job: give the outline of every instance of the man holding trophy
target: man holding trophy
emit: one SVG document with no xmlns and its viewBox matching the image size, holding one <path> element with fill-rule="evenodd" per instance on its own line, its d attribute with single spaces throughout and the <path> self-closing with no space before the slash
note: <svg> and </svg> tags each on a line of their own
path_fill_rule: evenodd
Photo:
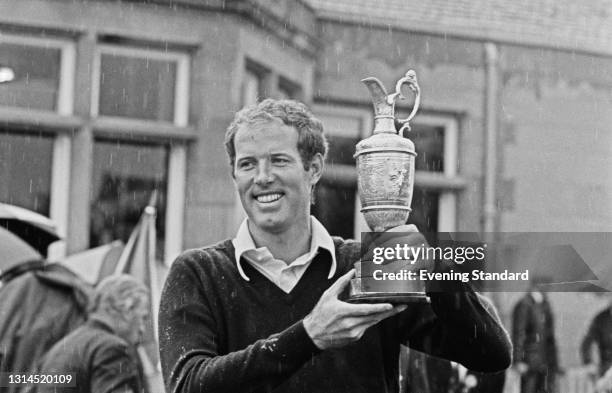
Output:
<svg viewBox="0 0 612 393">
<path fill-rule="evenodd" d="M 302 104 L 294 101 L 268 99 L 238 112 L 226 133 L 226 149 L 230 159 L 234 181 L 247 217 L 235 237 L 212 246 L 186 251 L 174 262 L 166 282 L 160 305 L 159 332 L 162 367 L 168 392 L 398 392 L 400 344 L 463 364 L 470 369 L 487 372 L 505 369 L 511 364 L 511 345 L 492 305 L 465 284 L 452 283 L 450 290 L 428 293 L 429 300 L 422 294 L 389 292 L 387 297 L 359 286 L 359 274 L 360 243 L 331 236 L 310 213 L 314 188 L 322 174 L 327 147 L 321 122 Z M 373 231 L 388 230 L 397 232 L 405 244 L 421 244 L 425 238 L 413 226 L 403 225 L 410 208 L 397 203 L 375 202 L 365 215 Z M 370 88 L 382 124 L 393 124 L 393 103 L 396 98 L 378 87 Z M 368 158 L 374 147 L 370 145 L 361 148 L 361 154 Z M 404 171 L 406 182 L 412 183 L 414 167 L 412 160 L 412 173 Z M 398 82 L 397 94 L 405 81 Z"/>
</svg>

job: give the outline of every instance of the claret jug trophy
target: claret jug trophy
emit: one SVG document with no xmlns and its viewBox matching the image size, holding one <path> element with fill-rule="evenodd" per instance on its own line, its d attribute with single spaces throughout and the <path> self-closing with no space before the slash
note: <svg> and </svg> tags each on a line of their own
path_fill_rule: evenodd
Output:
<svg viewBox="0 0 612 393">
<path fill-rule="evenodd" d="M 413 142 L 404 135 L 410 128 L 409 122 L 415 115 L 420 105 L 420 91 L 415 72 L 410 69 L 396 84 L 394 93 L 388 94 L 384 86 L 378 79 L 371 77 L 362 80 L 370 92 L 375 112 L 373 134 L 356 145 L 355 157 L 357 166 L 358 186 L 362 212 L 369 228 L 374 232 L 382 232 L 406 223 L 410 213 L 413 193 L 416 151 Z M 356 275 L 351 281 L 348 302 L 383 302 L 402 303 L 427 301 L 422 281 L 417 280 L 383 280 L 372 276 L 373 270 L 372 262 L 364 259 L 355 263 Z M 405 85 L 415 94 L 413 109 L 406 119 L 396 119 L 394 114 L 396 100 L 405 98 L 401 91 Z M 393 261 L 395 262 L 377 266 L 379 277 L 381 272 L 392 273 L 415 268 L 407 261 Z"/>
</svg>

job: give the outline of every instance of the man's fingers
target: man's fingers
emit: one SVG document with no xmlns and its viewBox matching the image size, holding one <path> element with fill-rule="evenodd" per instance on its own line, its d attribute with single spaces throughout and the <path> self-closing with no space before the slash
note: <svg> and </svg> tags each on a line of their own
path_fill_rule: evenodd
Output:
<svg viewBox="0 0 612 393">
<path fill-rule="evenodd" d="M 351 269 L 351 270 L 339 278 L 328 288 L 327 292 L 335 296 L 339 295 L 343 291 L 350 281 L 354 276 L 355 272 L 355 269 Z"/>
<path fill-rule="evenodd" d="M 368 316 L 388 312 L 394 309 L 393 305 L 389 303 L 361 304 L 357 304 L 345 303 L 345 306 L 342 311 L 344 315 L 359 316 Z"/>
<path fill-rule="evenodd" d="M 377 314 L 373 315 L 376 320 L 376 322 L 381 321 L 387 318 L 399 313 L 403 311 L 407 308 L 407 305 L 401 305 L 397 306 L 393 306 L 391 310 L 387 311 Z"/>
<path fill-rule="evenodd" d="M 405 224 L 399 226 L 388 229 L 386 232 L 393 232 L 412 233 L 418 233 L 419 231 L 417 227 L 413 224 Z"/>
<path fill-rule="evenodd" d="M 397 305 L 399 306 L 395 306 L 390 310 L 386 312 L 382 313 L 377 316 L 378 317 L 378 321 L 380 321 L 403 311 L 407 308 L 407 305 Z"/>
<path fill-rule="evenodd" d="M 401 305 L 390 308 L 390 310 L 378 313 L 358 316 L 348 318 L 350 324 L 354 325 L 355 328 L 362 328 L 366 329 L 385 319 L 397 314 L 402 311 L 406 309 L 407 305 Z"/>
</svg>

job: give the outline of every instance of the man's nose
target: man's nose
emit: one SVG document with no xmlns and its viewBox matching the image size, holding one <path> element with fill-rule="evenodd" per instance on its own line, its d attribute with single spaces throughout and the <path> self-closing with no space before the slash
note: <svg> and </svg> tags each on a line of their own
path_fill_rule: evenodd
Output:
<svg viewBox="0 0 612 393">
<path fill-rule="evenodd" d="M 273 175 L 271 170 L 271 166 L 268 160 L 261 160 L 257 166 L 257 171 L 255 179 L 255 183 L 260 185 L 263 184 L 270 184 L 273 180 Z"/>
</svg>

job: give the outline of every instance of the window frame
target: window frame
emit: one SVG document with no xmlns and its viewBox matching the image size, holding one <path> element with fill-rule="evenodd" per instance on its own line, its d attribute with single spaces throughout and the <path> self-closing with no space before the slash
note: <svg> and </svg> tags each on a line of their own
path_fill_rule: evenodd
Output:
<svg viewBox="0 0 612 393">
<path fill-rule="evenodd" d="M 56 107 L 52 110 L 38 109 L 30 109 L 17 106 L 2 106 L 0 119 L 16 125 L 15 129 L 25 126 L 29 127 L 35 125 L 51 135 L 53 139 L 53 146 L 51 164 L 51 177 L 49 195 L 49 218 L 54 221 L 59 235 L 64 239 L 67 234 L 69 215 L 69 205 L 72 139 L 65 129 L 74 129 L 77 124 L 72 117 L 74 110 L 74 96 L 76 61 L 76 42 L 67 38 L 30 36 L 7 33 L 1 33 L 0 42 L 36 47 L 59 49 L 60 53 L 59 76 Z M 48 254 L 48 260 L 60 260 L 66 255 L 66 243 L 62 240 L 50 246 Z"/>
<path fill-rule="evenodd" d="M 279 75 L 276 87 L 279 97 L 285 94 L 287 99 L 301 100 L 303 97 L 303 90 L 302 86 L 298 83 L 282 75 Z"/>
<path fill-rule="evenodd" d="M 312 107 L 313 113 L 317 116 L 341 117 L 358 119 L 360 126 L 356 136 L 360 140 L 368 137 L 372 134 L 374 118 L 373 111 L 364 107 L 351 106 L 347 105 L 332 105 L 314 104 Z M 336 177 L 355 184 L 354 226 L 353 237 L 358 240 L 361 236 L 361 232 L 370 231 L 361 211 L 361 206 L 357 184 L 357 174 L 355 165 L 337 164 L 329 164 L 328 162 L 323 173 L 322 179 Z M 326 128 L 325 121 L 322 120 L 324 128 L 325 135 L 329 137 L 335 135 Z M 345 134 L 339 136 L 348 136 Z"/>
<path fill-rule="evenodd" d="M 447 115 L 436 115 L 425 113 L 417 115 L 412 123 L 443 128 L 444 132 L 444 167 L 441 176 L 437 173 L 419 170 L 415 172 L 415 185 L 420 185 L 421 187 L 428 188 L 427 183 L 438 183 L 437 187 L 441 190 L 438 205 L 438 232 L 453 232 L 457 230 L 457 199 L 458 159 L 459 149 L 458 142 L 459 138 L 458 133 L 458 123 L 455 117 Z M 411 135 L 408 131 L 408 139 Z"/>
<path fill-rule="evenodd" d="M 68 116 L 73 114 L 74 106 L 74 79 L 76 63 L 76 44 L 73 40 L 51 37 L 41 37 L 18 35 L 3 32 L 0 36 L 0 43 L 5 43 L 22 45 L 34 47 L 57 49 L 60 51 L 60 66 L 56 108 L 51 111 L 43 109 L 32 109 L 38 112 L 50 112 Z M 10 108 L 18 108 L 21 110 L 28 110 L 30 109 L 17 106 L 2 106 Z"/>
<path fill-rule="evenodd" d="M 440 189 L 440 195 L 438 201 L 438 232 L 453 232 L 457 230 L 457 207 L 458 201 L 457 191 L 464 187 L 464 182 L 459 175 L 458 157 L 459 153 L 459 132 L 458 119 L 451 114 L 419 113 L 411 123 L 444 128 L 444 167 L 442 172 L 415 171 L 415 185 L 427 189 Z M 358 132 L 360 139 L 366 138 L 372 135 L 373 125 L 373 110 L 364 106 L 315 104 L 312 108 L 315 115 L 335 117 L 351 117 L 360 119 L 362 127 Z M 347 182 L 356 181 L 357 177 L 355 166 L 349 165 L 331 165 L 327 164 L 323 177 L 333 176 L 342 178 Z M 354 220 L 354 236 L 358 239 L 362 231 L 370 231 L 360 211 L 361 208 L 357 190 Z M 326 135 L 332 135 L 326 128 Z M 410 132 L 406 134 L 410 139 Z"/>
<path fill-rule="evenodd" d="M 189 127 L 189 115 L 190 93 L 189 86 L 191 57 L 189 53 L 178 51 L 163 51 L 159 49 L 148 49 L 132 45 L 98 43 L 94 50 L 92 76 L 92 87 L 90 113 L 95 119 L 93 125 L 95 137 L 102 137 L 129 141 L 131 143 L 139 143 L 133 137 L 137 135 L 148 142 L 168 147 L 165 226 L 164 255 L 162 260 L 169 267 L 173 261 L 183 250 L 183 241 L 187 164 L 187 143 L 196 137 L 195 131 Z M 172 122 L 104 115 L 99 115 L 99 105 L 101 58 L 103 54 L 107 54 L 138 58 L 148 58 L 158 60 L 176 62 L 176 81 L 174 91 L 174 114 Z"/>
<path fill-rule="evenodd" d="M 189 117 L 189 88 L 190 68 L 189 63 L 190 59 L 189 54 L 177 51 L 164 51 L 153 49 L 148 49 L 134 46 L 100 43 L 98 43 L 94 51 L 92 75 L 92 88 L 90 113 L 92 117 L 103 119 L 112 119 L 118 122 L 142 122 L 154 124 L 171 124 L 178 127 L 188 127 Z M 101 59 L 104 54 L 122 56 L 141 59 L 150 59 L 162 61 L 171 61 L 176 63 L 176 71 L 174 91 L 174 97 L 173 120 L 170 122 L 160 121 L 138 118 L 132 118 L 117 116 L 99 115 Z"/>
<path fill-rule="evenodd" d="M 241 107 L 254 104 L 260 101 L 266 94 L 268 89 L 267 84 L 271 71 L 255 62 L 249 59 L 245 59 L 245 63 L 241 74 L 240 89 L 240 98 L 239 102 Z M 247 75 L 251 74 L 257 81 L 257 90 L 255 99 L 253 102 L 252 97 L 247 97 L 246 92 L 244 88 Z"/>
</svg>

